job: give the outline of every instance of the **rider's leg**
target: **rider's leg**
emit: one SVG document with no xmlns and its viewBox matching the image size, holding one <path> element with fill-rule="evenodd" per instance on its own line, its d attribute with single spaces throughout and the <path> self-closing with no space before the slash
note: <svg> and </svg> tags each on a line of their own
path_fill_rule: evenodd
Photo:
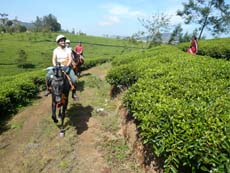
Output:
<svg viewBox="0 0 230 173">
<path fill-rule="evenodd" d="M 53 75 L 53 71 L 51 70 L 50 69 L 46 75 L 46 87 L 47 87 L 44 95 L 47 96 L 51 93 L 51 87 L 50 89 L 51 85 L 51 76 Z"/>
<path fill-rule="evenodd" d="M 77 79 L 75 74 L 73 70 L 71 68 L 69 75 L 73 85 L 74 85 L 74 89 L 72 91 L 72 98 L 75 99 L 77 98 L 76 91 L 76 85 Z"/>
</svg>

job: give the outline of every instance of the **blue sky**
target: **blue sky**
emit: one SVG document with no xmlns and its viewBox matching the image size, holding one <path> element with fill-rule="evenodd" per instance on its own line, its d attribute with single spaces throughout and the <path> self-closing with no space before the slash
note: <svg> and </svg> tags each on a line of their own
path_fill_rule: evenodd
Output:
<svg viewBox="0 0 230 173">
<path fill-rule="evenodd" d="M 130 36 L 135 33 L 139 31 L 144 30 L 137 18 L 147 18 L 154 14 L 163 12 L 164 14 L 171 15 L 171 23 L 175 24 L 184 23 L 180 17 L 176 16 L 176 12 L 178 9 L 182 9 L 182 2 L 187 0 L 96 0 L 81 0 L 83 1 L 75 0 L 70 0 L 66 1 L 60 0 L 10 0 L 1 0 L 0 7 L 0 13 L 5 13 L 9 14 L 8 18 L 13 20 L 16 16 L 17 19 L 25 22 L 31 22 L 36 20 L 36 16 L 42 17 L 49 14 L 53 14 L 58 20 L 61 24 L 63 29 L 73 30 L 78 31 L 80 30 L 88 35 L 102 36 L 105 35 L 115 35 Z M 184 26 L 184 31 L 191 31 L 194 26 L 190 25 Z"/>
</svg>

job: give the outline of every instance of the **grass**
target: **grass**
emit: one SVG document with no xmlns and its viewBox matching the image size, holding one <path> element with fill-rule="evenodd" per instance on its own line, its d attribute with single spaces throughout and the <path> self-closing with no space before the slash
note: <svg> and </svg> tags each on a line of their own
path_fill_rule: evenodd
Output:
<svg viewBox="0 0 230 173">
<path fill-rule="evenodd" d="M 1 69 L 0 72 L 0 76 L 12 75 L 33 70 L 38 69 L 46 68 L 48 66 L 52 65 L 51 61 L 52 53 L 54 49 L 57 45 L 54 40 L 58 34 L 63 34 L 63 33 L 14 33 L 12 34 L 5 33 L 1 34 L 0 43 L 0 65 Z M 64 34 L 67 38 L 71 40 L 71 44 L 72 48 L 74 48 L 78 40 L 82 41 L 85 49 L 84 54 L 87 62 L 87 59 L 102 58 L 106 58 L 110 59 L 118 55 L 129 52 L 136 49 L 131 47 L 143 47 L 143 43 L 132 44 L 132 43 L 126 40 L 122 40 L 114 39 L 99 37 L 79 35 L 69 34 L 64 33 Z M 33 68 L 17 68 L 17 59 L 19 56 L 19 50 L 25 50 L 27 57 L 27 61 L 31 66 Z M 115 45 L 113 46 L 105 46 L 107 45 Z M 116 47 L 118 46 L 124 46 L 122 47 Z"/>
<path fill-rule="evenodd" d="M 104 141 L 106 142 L 101 145 L 107 153 L 106 156 L 107 161 L 109 165 L 110 166 L 114 168 L 119 167 L 123 164 L 124 164 L 126 160 L 128 157 L 129 153 L 129 149 L 125 142 L 123 138 L 118 138 L 116 139 L 107 139 Z"/>
<path fill-rule="evenodd" d="M 108 132 L 115 133 L 119 130 L 119 120 L 118 115 L 108 115 L 110 116 L 103 117 L 102 121 L 101 119 L 102 127 L 104 130 L 104 131 Z"/>
</svg>

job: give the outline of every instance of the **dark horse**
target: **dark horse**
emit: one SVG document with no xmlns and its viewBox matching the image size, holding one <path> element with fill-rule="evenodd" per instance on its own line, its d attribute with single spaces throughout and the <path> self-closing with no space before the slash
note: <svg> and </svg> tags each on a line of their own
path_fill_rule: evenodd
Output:
<svg viewBox="0 0 230 173">
<path fill-rule="evenodd" d="M 66 73 L 60 65 L 56 66 L 53 68 L 54 74 L 53 78 L 51 82 L 52 94 L 52 118 L 55 123 L 58 123 L 58 120 L 56 116 L 56 110 L 58 107 L 59 111 L 58 115 L 61 120 L 61 128 L 60 135 L 63 134 L 64 136 L 64 124 L 65 112 L 67 108 L 68 103 L 68 99 L 70 88 L 69 75 L 68 77 Z"/>
<path fill-rule="evenodd" d="M 74 51 L 72 49 L 72 54 L 73 54 L 71 66 L 75 73 L 75 76 L 76 74 L 79 78 L 80 77 L 81 69 L 81 65 L 84 64 L 84 60 L 82 55 L 78 54 Z"/>
</svg>

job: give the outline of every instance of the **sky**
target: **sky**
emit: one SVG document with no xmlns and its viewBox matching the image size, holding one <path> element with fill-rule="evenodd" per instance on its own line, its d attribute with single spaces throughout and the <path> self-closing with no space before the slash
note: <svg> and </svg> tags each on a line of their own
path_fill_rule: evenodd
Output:
<svg viewBox="0 0 230 173">
<path fill-rule="evenodd" d="M 171 24 L 183 24 L 183 20 L 178 16 L 176 16 L 176 11 L 179 9 L 183 9 L 182 2 L 186 2 L 186 0 L 81 0 L 83 1 L 75 0 L 67 0 L 69 1 L 60 0 L 0 0 L 0 13 L 7 13 L 9 19 L 17 19 L 24 22 L 34 22 L 37 16 L 42 17 L 51 14 L 55 16 L 61 25 L 62 29 L 76 32 L 80 31 L 86 33 L 87 35 L 102 36 L 108 35 L 110 36 L 115 35 L 126 36 L 130 36 L 139 31 L 143 31 L 145 29 L 137 19 L 146 19 L 157 13 L 163 13 L 171 17 Z M 195 26 L 191 24 L 189 25 L 183 25 L 183 32 L 192 32 Z M 227 0 L 229 4 L 230 0 Z"/>
</svg>

